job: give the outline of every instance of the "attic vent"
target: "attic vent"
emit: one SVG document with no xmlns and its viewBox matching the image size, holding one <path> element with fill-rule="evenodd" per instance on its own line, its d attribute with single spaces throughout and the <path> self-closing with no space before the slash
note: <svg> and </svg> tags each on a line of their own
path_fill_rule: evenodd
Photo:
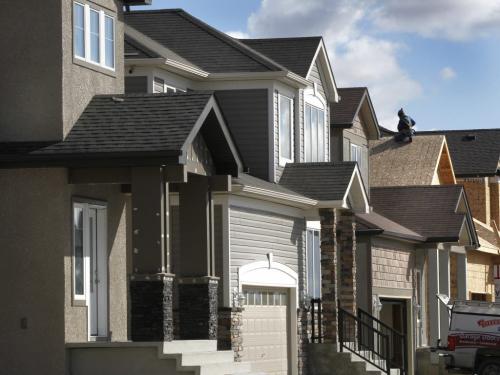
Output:
<svg viewBox="0 0 500 375">
<path fill-rule="evenodd" d="M 476 140 L 476 135 L 472 134 L 468 134 L 463 137 L 464 142 L 465 141 L 472 141 Z"/>
<path fill-rule="evenodd" d="M 124 102 L 124 98 L 116 97 L 112 97 L 112 99 L 113 101 L 118 103 L 123 102 Z"/>
</svg>

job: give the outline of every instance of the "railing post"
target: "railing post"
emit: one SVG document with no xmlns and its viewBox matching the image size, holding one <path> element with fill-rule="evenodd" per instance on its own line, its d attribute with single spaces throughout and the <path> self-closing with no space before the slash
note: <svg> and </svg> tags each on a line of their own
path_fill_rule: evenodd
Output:
<svg viewBox="0 0 500 375">
<path fill-rule="evenodd" d="M 343 323 L 344 318 L 342 309 L 339 306 L 338 313 L 338 324 L 339 332 L 338 330 L 339 340 L 340 352 L 343 352 L 343 335 L 344 321 Z"/>
<path fill-rule="evenodd" d="M 386 371 L 388 375 L 390 375 L 391 363 L 390 358 L 389 343 L 389 339 L 388 335 L 384 335 L 383 337 L 385 337 L 386 349 Z"/>
</svg>

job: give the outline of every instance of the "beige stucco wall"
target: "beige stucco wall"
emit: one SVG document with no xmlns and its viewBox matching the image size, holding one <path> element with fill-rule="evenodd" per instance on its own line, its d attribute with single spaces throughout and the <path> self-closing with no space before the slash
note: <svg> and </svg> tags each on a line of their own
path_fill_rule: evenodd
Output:
<svg viewBox="0 0 500 375">
<path fill-rule="evenodd" d="M 65 169 L 49 169 L 22 169 L 0 170 L 0 248 L 4 256 L 0 266 L 1 279 L 0 294 L 5 298 L 0 311 L 0 364 L 9 370 L 9 374 L 23 374 L 40 373 L 63 374 L 65 359 L 64 342 L 87 341 L 87 326 L 86 307 L 72 307 L 71 212 L 71 202 L 73 195 L 108 201 L 108 229 L 110 328 L 112 340 L 127 340 L 127 244 L 126 223 L 127 197 L 121 193 L 119 185 L 74 186 L 67 183 L 67 173 Z M 27 318 L 27 329 L 21 329 L 22 318 Z"/>
<path fill-rule="evenodd" d="M 2 370 L 9 374 L 62 374 L 64 370 L 64 254 L 69 245 L 69 206 L 61 203 L 68 200 L 68 193 L 64 186 L 66 182 L 66 172 L 62 169 L 41 169 L 25 170 L 0 170 L 0 248 L 3 256 L 0 265 L 0 293 L 2 300 L 0 311 L 0 362 Z M 27 329 L 21 329 L 21 318 L 27 318 Z"/>
<path fill-rule="evenodd" d="M 373 288 L 390 288 L 409 291 L 413 290 L 413 272 L 415 265 L 414 252 L 406 243 L 376 239 L 372 243 L 372 266 Z"/>
</svg>

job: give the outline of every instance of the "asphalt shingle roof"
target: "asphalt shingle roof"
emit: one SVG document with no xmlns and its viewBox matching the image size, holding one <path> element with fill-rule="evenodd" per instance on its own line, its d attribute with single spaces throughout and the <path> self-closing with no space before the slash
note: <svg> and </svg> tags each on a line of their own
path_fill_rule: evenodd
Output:
<svg viewBox="0 0 500 375">
<path fill-rule="evenodd" d="M 211 73 L 281 71 L 281 67 L 273 61 L 262 56 L 239 41 L 215 29 L 180 9 L 166 9 L 162 10 L 131 11 L 124 14 L 126 24 L 144 34 L 204 70 Z"/>
<path fill-rule="evenodd" d="M 387 186 L 426 185 L 431 185 L 435 171 L 440 159 L 441 151 L 444 141 L 444 136 L 440 135 L 425 135 L 413 137 L 413 143 L 396 142 L 393 137 L 386 137 L 369 142 L 370 148 L 370 183 L 372 187 Z"/>
<path fill-rule="evenodd" d="M 331 201 L 342 200 L 345 195 L 356 166 L 356 162 L 322 162 L 318 163 L 290 163 L 286 164 L 279 183 L 286 188 L 309 198 L 321 201 Z"/>
<path fill-rule="evenodd" d="M 157 53 L 144 46 L 125 34 L 124 45 L 125 58 L 154 58 L 161 57 Z"/>
<path fill-rule="evenodd" d="M 454 185 L 438 185 L 436 186 L 417 186 L 383 187 L 372 188 L 370 196 L 374 211 L 395 222 L 427 238 L 428 242 L 453 242 L 458 240 L 461 229 L 465 219 L 465 214 L 456 213 L 456 208 L 463 190 L 462 186 Z"/>
<path fill-rule="evenodd" d="M 340 99 L 337 103 L 331 102 L 330 121 L 332 126 L 344 126 L 352 124 L 358 111 L 360 105 L 364 96 L 367 91 L 365 87 L 352 87 L 348 88 L 338 88 L 338 92 Z"/>
<path fill-rule="evenodd" d="M 313 62 L 315 54 L 322 39 L 321 37 L 293 37 L 289 38 L 278 38 L 256 39 L 240 39 L 241 42 L 255 50 L 269 57 L 293 72 L 305 78 L 306 77 Z"/>
<path fill-rule="evenodd" d="M 255 177 L 245 173 L 240 173 L 237 178 L 232 179 L 233 184 L 245 186 L 249 186 L 272 191 L 297 197 L 303 197 L 303 196 L 279 184 L 269 182 Z"/>
<path fill-rule="evenodd" d="M 481 129 L 419 132 L 416 134 L 441 134 L 446 136 L 451 158 L 453 163 L 455 173 L 457 177 L 486 176 L 492 176 L 499 173 L 500 145 L 500 128 L 495 129 Z"/>
<path fill-rule="evenodd" d="M 356 213 L 356 223 L 364 226 L 369 229 L 381 229 L 386 234 L 391 236 L 403 238 L 418 241 L 425 241 L 425 237 L 379 214 L 375 212 L 368 213 Z"/>
<path fill-rule="evenodd" d="M 212 92 L 192 92 L 176 94 L 100 95 L 94 97 L 84 111 L 67 136 L 65 140 L 35 152 L 41 154 L 80 154 L 103 153 L 144 152 L 161 152 L 172 153 L 179 152 L 185 141 L 209 100 L 212 96 Z"/>
</svg>

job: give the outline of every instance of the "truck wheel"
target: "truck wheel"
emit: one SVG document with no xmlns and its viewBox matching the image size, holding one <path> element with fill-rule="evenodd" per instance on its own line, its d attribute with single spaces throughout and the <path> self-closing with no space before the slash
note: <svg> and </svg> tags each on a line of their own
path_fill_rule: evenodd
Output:
<svg viewBox="0 0 500 375">
<path fill-rule="evenodd" d="M 478 370 L 478 375 L 496 375 L 500 374 L 500 360 L 485 360 L 480 366 Z"/>
</svg>

